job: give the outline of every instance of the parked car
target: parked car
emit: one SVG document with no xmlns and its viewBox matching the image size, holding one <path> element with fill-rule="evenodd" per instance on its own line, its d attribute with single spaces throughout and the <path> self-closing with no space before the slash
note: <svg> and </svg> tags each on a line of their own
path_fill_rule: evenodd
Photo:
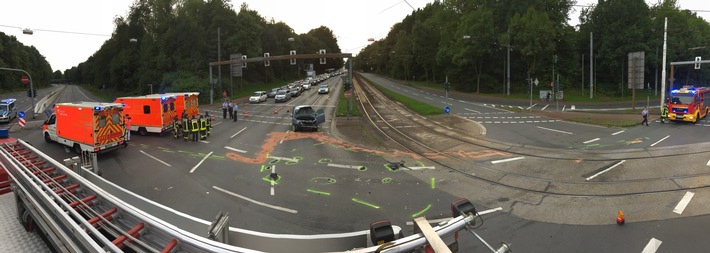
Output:
<svg viewBox="0 0 710 253">
<path fill-rule="evenodd" d="M 292 117 L 292 123 L 293 131 L 297 132 L 300 130 L 307 130 L 318 131 L 318 124 L 325 122 L 325 118 L 324 109 L 319 109 L 317 110 L 312 107 L 313 106 L 307 105 L 294 106 Z"/>
<path fill-rule="evenodd" d="M 275 97 L 277 92 L 278 92 L 279 88 L 274 88 L 270 90 L 267 94 L 267 98 L 273 98 Z"/>
<path fill-rule="evenodd" d="M 289 100 L 290 100 L 291 96 L 289 92 L 286 90 L 280 90 L 276 93 L 275 98 L 275 102 L 285 102 Z"/>
<path fill-rule="evenodd" d="M 249 98 L 249 102 L 252 103 L 259 103 L 267 100 L 267 93 L 264 91 L 257 91 L 253 93 L 253 95 Z"/>
<path fill-rule="evenodd" d="M 318 94 L 328 94 L 329 92 L 329 88 L 327 84 L 321 84 L 318 90 Z"/>
</svg>

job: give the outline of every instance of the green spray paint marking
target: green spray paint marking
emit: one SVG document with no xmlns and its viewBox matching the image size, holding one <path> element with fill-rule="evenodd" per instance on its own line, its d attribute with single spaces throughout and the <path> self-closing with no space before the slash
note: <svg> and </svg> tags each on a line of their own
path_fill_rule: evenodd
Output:
<svg viewBox="0 0 710 253">
<path fill-rule="evenodd" d="M 436 181 L 436 179 L 435 178 L 431 178 L 431 188 L 434 189 L 435 189 Z"/>
<path fill-rule="evenodd" d="M 265 169 L 269 168 L 269 169 L 271 168 L 264 165 L 261 165 L 260 173 L 261 171 L 262 173 Z"/>
<path fill-rule="evenodd" d="M 318 191 L 317 190 L 307 189 L 308 192 L 315 193 L 321 195 L 328 195 L 326 196 L 332 195 L 328 192 Z"/>
<path fill-rule="evenodd" d="M 293 159 L 299 161 L 303 159 L 303 157 L 299 156 L 294 156 Z"/>
<path fill-rule="evenodd" d="M 281 175 L 278 175 L 277 173 L 277 178 L 278 179 L 274 180 L 269 176 L 271 175 L 267 175 L 263 178 L 262 179 L 267 182 L 270 183 L 278 184 L 278 183 L 281 179 Z"/>
<path fill-rule="evenodd" d="M 320 163 L 331 163 L 332 161 L 331 159 L 327 158 L 322 158 L 317 162 Z"/>
<path fill-rule="evenodd" d="M 360 200 L 356 198 L 352 198 L 352 202 L 353 200 L 354 202 L 362 204 L 373 208 L 377 209 L 381 208 L 379 206 L 366 202 L 362 200 Z"/>
<path fill-rule="evenodd" d="M 427 207 L 420 211 L 416 213 L 411 215 L 412 218 L 418 217 L 419 216 L 430 209 L 431 205 L 430 203 Z"/>
<path fill-rule="evenodd" d="M 280 159 L 272 159 L 270 162 L 269 160 L 269 164 L 276 164 L 280 162 Z"/>
<path fill-rule="evenodd" d="M 421 161 L 416 161 L 419 165 L 421 167 L 425 167 L 425 163 L 424 165 Z"/>
<path fill-rule="evenodd" d="M 315 143 L 314 146 L 317 145 L 322 145 L 326 143 L 322 142 L 319 142 L 321 143 Z"/>
<path fill-rule="evenodd" d="M 312 182 L 317 184 L 324 185 L 332 184 L 336 183 L 336 180 L 332 178 L 324 177 L 316 177 L 311 179 Z"/>
<path fill-rule="evenodd" d="M 384 178 L 380 181 L 384 184 L 387 184 L 392 182 L 393 180 L 392 178 L 388 177 Z"/>
<path fill-rule="evenodd" d="M 157 148 L 164 152 L 173 153 L 175 153 L 175 151 L 168 148 L 160 147 Z"/>
</svg>

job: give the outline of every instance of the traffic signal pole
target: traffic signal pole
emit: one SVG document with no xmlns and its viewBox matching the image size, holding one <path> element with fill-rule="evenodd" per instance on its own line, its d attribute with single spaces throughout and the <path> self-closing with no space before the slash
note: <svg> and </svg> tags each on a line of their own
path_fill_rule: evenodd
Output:
<svg viewBox="0 0 710 253">
<path fill-rule="evenodd" d="M 1 68 L 0 66 L 0 70 L 4 70 L 11 71 L 21 72 L 28 76 L 30 87 L 31 108 L 32 118 L 35 119 L 35 114 L 34 109 L 35 111 L 35 105 L 34 98 L 35 92 L 33 88 L 33 84 L 32 79 L 30 74 L 24 70 L 19 69 L 7 68 Z"/>
</svg>

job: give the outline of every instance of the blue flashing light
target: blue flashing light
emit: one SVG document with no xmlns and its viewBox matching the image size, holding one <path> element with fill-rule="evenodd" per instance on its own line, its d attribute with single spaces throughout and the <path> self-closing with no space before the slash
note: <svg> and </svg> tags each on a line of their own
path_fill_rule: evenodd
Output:
<svg viewBox="0 0 710 253">
<path fill-rule="evenodd" d="M 93 109 L 96 111 L 100 111 L 101 109 L 101 107 L 99 106 L 95 106 Z"/>
<path fill-rule="evenodd" d="M 16 99 L 12 98 L 7 98 L 9 99 L 4 99 L 0 101 L 0 104 L 8 104 L 12 103 L 16 101 Z"/>
</svg>

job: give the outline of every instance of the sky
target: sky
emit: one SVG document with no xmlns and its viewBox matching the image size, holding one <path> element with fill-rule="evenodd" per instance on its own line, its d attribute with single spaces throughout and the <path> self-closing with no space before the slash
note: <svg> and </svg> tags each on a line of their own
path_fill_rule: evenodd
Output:
<svg viewBox="0 0 710 253">
<path fill-rule="evenodd" d="M 95 53 L 110 36 L 114 28 L 113 20 L 118 16 L 125 17 L 134 0 L 12 0 L 3 2 L 0 11 L 0 32 L 16 37 L 19 41 L 28 46 L 34 46 L 47 59 L 53 70 L 63 71 L 79 64 Z M 395 23 L 399 22 L 417 8 L 422 8 L 434 0 L 298 0 L 232 0 L 233 9 L 238 10 L 242 3 L 246 3 L 250 9 L 255 10 L 268 20 L 282 21 L 290 26 L 298 35 L 320 26 L 329 27 L 334 33 L 343 52 L 356 54 L 367 45 L 369 37 L 378 40 L 384 38 Z M 699 10 L 710 10 L 710 1 L 702 0 L 679 0 L 682 9 Z M 578 24 L 579 6 L 570 15 L 572 25 Z M 578 5 L 589 5 L 597 0 L 578 0 Z M 705 20 L 710 20 L 710 12 L 698 12 Z M 33 29 L 33 35 L 26 35 L 21 32 L 24 28 Z M 649 4 L 657 0 L 647 0 Z"/>
</svg>

